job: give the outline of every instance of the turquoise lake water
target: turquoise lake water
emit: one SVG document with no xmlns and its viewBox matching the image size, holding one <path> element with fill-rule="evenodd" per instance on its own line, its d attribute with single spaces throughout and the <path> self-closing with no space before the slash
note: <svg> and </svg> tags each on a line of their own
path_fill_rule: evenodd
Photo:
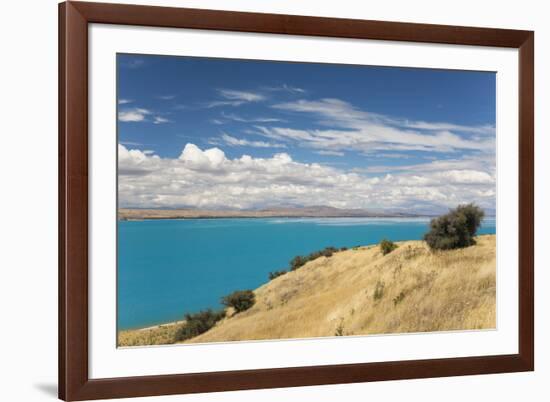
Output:
<svg viewBox="0 0 550 402">
<path fill-rule="evenodd" d="M 385 237 L 393 241 L 421 239 L 429 224 L 429 218 L 311 218 L 291 219 L 268 218 L 264 219 L 209 219 L 118 221 L 118 329 L 137 328 L 182 319 L 184 314 L 207 308 L 217 308 L 221 297 L 235 290 L 256 288 L 268 281 L 268 272 L 287 268 L 289 260 L 298 255 L 308 254 L 328 246 L 341 247 L 350 247 L 377 243 Z M 484 221 L 479 234 L 495 234 L 495 218 L 489 218 Z"/>
</svg>

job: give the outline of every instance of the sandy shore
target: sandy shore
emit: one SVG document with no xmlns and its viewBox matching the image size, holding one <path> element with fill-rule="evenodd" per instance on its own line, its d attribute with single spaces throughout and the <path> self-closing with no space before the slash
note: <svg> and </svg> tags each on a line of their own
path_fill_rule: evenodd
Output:
<svg viewBox="0 0 550 402">
<path fill-rule="evenodd" d="M 142 328 L 134 329 L 136 331 L 141 331 L 154 330 L 164 327 L 182 324 L 186 321 L 183 320 L 178 321 L 168 322 L 152 326 Z M 132 330 L 122 330 L 125 331 L 134 331 Z"/>
</svg>

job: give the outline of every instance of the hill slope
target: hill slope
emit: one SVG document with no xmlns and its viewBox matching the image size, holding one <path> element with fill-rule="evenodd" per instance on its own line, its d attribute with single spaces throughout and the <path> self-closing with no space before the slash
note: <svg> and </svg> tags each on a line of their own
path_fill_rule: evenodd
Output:
<svg viewBox="0 0 550 402">
<path fill-rule="evenodd" d="M 496 328 L 496 248 L 494 235 L 478 236 L 476 245 L 464 249 L 432 253 L 422 241 L 399 242 L 397 249 L 386 256 L 382 255 L 378 246 L 363 247 L 335 253 L 331 258 L 321 257 L 296 270 L 275 279 L 256 290 L 256 304 L 249 310 L 225 319 L 205 333 L 186 342 L 196 343 L 228 341 L 393 333 Z"/>
</svg>

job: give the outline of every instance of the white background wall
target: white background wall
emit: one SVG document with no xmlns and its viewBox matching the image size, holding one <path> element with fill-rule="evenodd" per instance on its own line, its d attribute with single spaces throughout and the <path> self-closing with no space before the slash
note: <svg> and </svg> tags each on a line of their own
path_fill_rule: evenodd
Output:
<svg viewBox="0 0 550 402">
<path fill-rule="evenodd" d="M 28 0 L 2 2 L 0 80 L 0 289 L 0 399 L 7 401 L 33 401 L 55 400 L 57 375 L 57 5 L 55 0 Z M 545 401 L 550 399 L 550 355 L 549 351 L 550 317 L 549 267 L 550 247 L 546 245 L 549 203 L 548 174 L 550 164 L 544 150 L 549 150 L 550 98 L 543 88 L 550 89 L 550 29 L 545 1 L 528 0 L 509 2 L 499 0 L 447 2 L 434 0 L 389 0 L 378 2 L 346 0 L 330 1 L 254 0 L 183 0 L 141 1 L 135 3 L 264 12 L 480 26 L 536 30 L 536 324 L 536 373 L 527 373 L 345 385 L 150 398 L 141 400 L 194 402 L 199 401 L 245 402 L 270 401 L 399 401 L 513 401 L 518 400 Z"/>
</svg>

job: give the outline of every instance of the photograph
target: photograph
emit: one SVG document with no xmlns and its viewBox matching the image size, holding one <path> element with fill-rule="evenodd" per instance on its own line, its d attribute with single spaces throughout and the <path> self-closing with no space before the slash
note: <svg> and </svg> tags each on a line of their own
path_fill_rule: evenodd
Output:
<svg viewBox="0 0 550 402">
<path fill-rule="evenodd" d="M 117 222 L 117 347 L 123 347 L 318 338 L 462 331 L 496 330 L 496 194 L 496 72 L 381 66 L 117 53 L 117 100 Z"/>
</svg>

